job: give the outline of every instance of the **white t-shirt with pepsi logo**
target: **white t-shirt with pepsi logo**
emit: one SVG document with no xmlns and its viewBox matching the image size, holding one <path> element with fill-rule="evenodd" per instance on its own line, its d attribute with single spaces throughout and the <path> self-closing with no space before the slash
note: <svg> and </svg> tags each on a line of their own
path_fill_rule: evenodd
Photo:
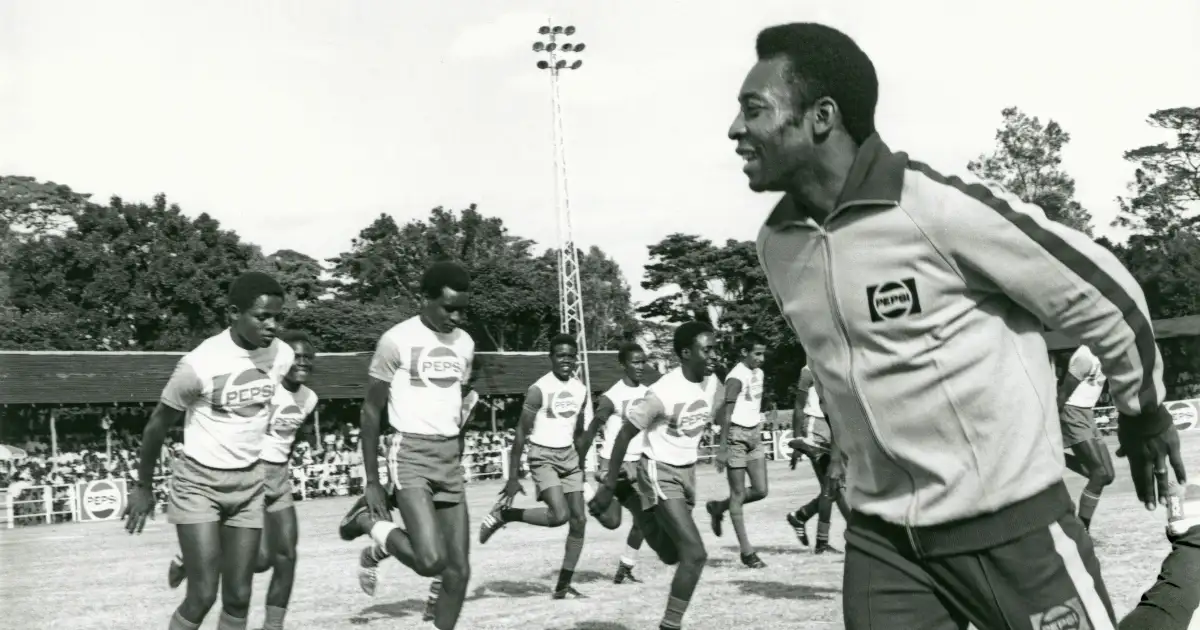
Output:
<svg viewBox="0 0 1200 630">
<path fill-rule="evenodd" d="M 721 383 L 715 375 L 710 375 L 701 383 L 693 383 L 685 378 L 680 368 L 675 368 L 649 387 L 645 397 L 630 407 L 629 420 L 645 432 L 644 455 L 649 459 L 677 466 L 687 466 L 695 463 L 698 458 L 698 448 L 703 434 L 715 416 L 715 410 L 720 401 Z"/>
<path fill-rule="evenodd" d="M 746 428 L 756 428 L 761 422 L 761 405 L 763 393 L 764 375 L 762 370 L 757 368 L 753 370 L 749 369 L 743 362 L 739 361 L 726 376 L 726 380 L 735 379 L 741 383 L 741 390 L 739 396 L 734 405 L 730 418 L 731 423 Z"/>
<path fill-rule="evenodd" d="M 541 406 L 535 418 L 533 429 L 529 437 L 530 442 L 537 445 L 552 448 L 562 448 L 573 445 L 575 430 L 579 413 L 587 401 L 586 387 L 580 380 L 572 377 L 563 382 L 551 371 L 538 380 L 533 386 L 539 390 L 541 395 Z"/>
<path fill-rule="evenodd" d="M 294 394 L 281 385 L 277 388 L 275 398 L 272 403 L 273 411 L 265 436 L 263 449 L 260 455 L 260 459 L 267 462 L 278 464 L 288 463 L 288 459 L 299 428 L 316 407 L 318 401 L 316 393 L 302 384 Z"/>
<path fill-rule="evenodd" d="M 604 440 L 600 449 L 600 456 L 606 459 L 611 459 L 616 437 L 627 419 L 631 406 L 637 401 L 645 397 L 649 387 L 640 384 L 635 387 L 629 387 L 622 378 L 607 391 L 603 394 L 614 406 L 614 413 L 607 419 L 604 430 Z M 640 459 L 644 449 L 645 437 L 644 432 L 631 439 L 624 458 L 625 462 L 635 462 Z"/>
<path fill-rule="evenodd" d="M 369 367 L 369 375 L 373 378 L 389 383 L 389 422 L 394 430 L 403 433 L 451 437 L 459 435 L 464 418 L 462 414 L 462 386 L 469 378 L 474 352 L 474 340 L 461 328 L 446 334 L 435 332 L 422 323 L 418 315 L 391 327 L 380 339 Z"/>
<path fill-rule="evenodd" d="M 179 361 L 161 396 L 163 404 L 185 413 L 183 454 L 205 466 L 218 469 L 235 469 L 248 467 L 258 461 L 264 442 L 264 437 L 271 415 L 271 405 L 282 378 L 291 369 L 295 353 L 289 345 L 276 339 L 267 348 L 247 350 L 234 343 L 230 329 L 225 330 L 203 342 Z"/>
</svg>

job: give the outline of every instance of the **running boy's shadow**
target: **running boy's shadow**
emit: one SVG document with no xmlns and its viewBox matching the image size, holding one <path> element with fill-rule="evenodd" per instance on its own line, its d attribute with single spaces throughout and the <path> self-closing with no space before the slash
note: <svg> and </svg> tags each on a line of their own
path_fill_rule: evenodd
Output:
<svg viewBox="0 0 1200 630">
<path fill-rule="evenodd" d="M 836 594 L 840 593 L 841 589 L 775 582 L 740 580 L 735 580 L 730 583 L 739 587 L 743 593 L 773 599 L 816 601 L 832 599 Z"/>
<path fill-rule="evenodd" d="M 411 599 L 395 602 L 377 604 L 364 609 L 348 620 L 354 625 L 363 625 L 383 617 L 402 618 L 423 612 L 425 601 L 418 599 Z"/>
<path fill-rule="evenodd" d="M 607 575 L 596 571 L 583 570 L 574 573 L 572 579 L 572 583 L 585 584 L 601 581 L 612 580 L 612 574 Z M 558 571 L 556 570 L 546 574 L 542 579 L 551 580 L 556 580 L 558 576 Z"/>
<path fill-rule="evenodd" d="M 476 587 L 467 599 L 472 600 L 488 597 L 497 597 L 524 598 L 547 595 L 551 593 L 551 589 L 544 584 L 528 581 L 495 580 Z"/>
<path fill-rule="evenodd" d="M 557 628 L 554 630 L 633 630 L 625 625 L 617 623 L 605 621 L 582 621 L 568 628 Z"/>
<path fill-rule="evenodd" d="M 769 555 L 791 555 L 812 554 L 812 549 L 794 545 L 792 546 L 756 546 L 755 549 L 758 553 Z M 725 546 L 721 549 L 734 552 L 740 552 L 740 548 L 736 545 L 732 546 Z"/>
</svg>

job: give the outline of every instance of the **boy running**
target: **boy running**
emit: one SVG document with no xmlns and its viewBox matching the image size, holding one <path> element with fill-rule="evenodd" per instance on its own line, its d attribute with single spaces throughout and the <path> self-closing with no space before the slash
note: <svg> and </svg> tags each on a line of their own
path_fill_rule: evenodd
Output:
<svg viewBox="0 0 1200 630">
<path fill-rule="evenodd" d="M 789 443 L 790 447 L 807 455 L 820 488 L 818 496 L 794 512 L 787 515 L 786 519 L 802 545 L 806 547 L 810 544 L 805 524 L 815 515 L 819 517 L 814 554 L 841 554 L 828 542 L 832 508 L 835 501 L 843 519 L 849 518 L 850 510 L 839 487 L 829 482 L 828 476 L 832 457 L 832 432 L 821 406 L 810 368 L 806 364 L 801 371 L 793 414 L 793 439 Z"/>
<path fill-rule="evenodd" d="M 598 484 L 603 484 L 607 478 L 616 437 L 627 420 L 631 404 L 645 396 L 647 388 L 642 382 L 647 359 L 644 350 L 636 343 L 625 343 L 618 349 L 618 358 L 625 375 L 598 399 L 596 412 L 584 438 L 580 453 L 588 451 L 600 426 L 604 426 L 604 441 L 601 446 L 595 478 Z M 637 437 L 630 442 L 623 460 L 617 465 L 620 469 L 614 495 L 617 500 L 599 520 L 606 529 L 617 529 L 621 523 L 621 509 L 632 499 L 636 499 L 637 465 L 642 456 L 644 437 Z M 621 557 L 613 582 L 619 585 L 627 580 L 636 583 L 641 582 L 633 574 L 638 552 L 644 540 L 635 515 L 627 537 L 625 554 Z M 637 512 L 641 512 L 641 505 L 636 505 Z"/>
<path fill-rule="evenodd" d="M 1072 451 L 1065 458 L 1065 467 L 1089 479 L 1079 499 L 1078 516 L 1085 529 L 1090 531 L 1090 524 L 1104 488 L 1113 482 L 1115 475 L 1113 464 L 1109 450 L 1095 424 L 1093 409 L 1104 388 L 1105 378 L 1099 361 L 1087 346 L 1081 345 L 1073 354 L 1058 391 L 1060 425 L 1063 439 L 1063 448 Z"/>
<path fill-rule="evenodd" d="M 508 523 L 519 522 L 541 527 L 558 527 L 569 523 L 564 559 L 553 595 L 554 600 L 582 596 L 570 583 L 583 547 L 587 514 L 583 491 L 584 477 L 581 462 L 586 451 L 582 441 L 585 406 L 588 402 L 588 393 L 582 381 L 573 377 L 578 361 L 578 342 L 570 334 L 558 334 L 551 341 L 550 360 L 552 369 L 528 389 L 510 453 L 509 479 L 501 493 L 501 500 L 480 526 L 479 542 L 483 544 Z M 516 495 L 525 493 L 519 478 L 521 458 L 527 438 L 531 445 L 528 457 L 528 466 L 540 500 L 546 507 L 530 509 L 511 508 L 511 504 Z"/>
<path fill-rule="evenodd" d="M 751 333 L 739 345 L 740 359 L 727 375 L 724 384 L 724 406 L 719 416 L 721 432 L 716 460 L 717 472 L 726 471 L 731 496 L 724 500 L 707 502 L 706 507 L 714 534 L 722 536 L 722 522 L 725 512 L 729 512 L 739 544 L 741 560 L 746 567 L 758 569 L 766 567 L 749 541 L 744 520 L 743 505 L 765 499 L 768 493 L 766 450 L 762 445 L 761 430 L 761 408 L 764 376 L 761 367 L 765 358 L 766 346 L 762 339 Z M 750 482 L 749 492 L 746 487 L 747 475 Z"/>
<path fill-rule="evenodd" d="M 169 620 L 169 630 L 197 630 L 217 599 L 219 584 L 223 603 L 217 630 L 242 630 L 246 628 L 254 570 L 264 521 L 265 471 L 259 460 L 280 380 L 292 369 L 294 350 L 274 337 L 283 308 L 284 289 L 270 276 L 257 272 L 245 272 L 232 283 L 228 296 L 232 327 L 206 340 L 179 361 L 144 431 L 138 480 L 125 515 L 127 532 L 140 533 L 154 506 L 152 480 L 167 430 L 182 420 L 184 424 L 184 452 L 174 460 L 168 504 L 168 521 L 175 524 L 188 585 L 185 598 Z"/>
<path fill-rule="evenodd" d="M 425 302 L 420 314 L 394 326 L 381 337 L 369 368 L 370 379 L 362 409 L 361 434 L 366 481 L 364 496 L 356 502 L 339 527 L 339 535 L 346 541 L 368 533 L 376 544 L 360 554 L 360 586 L 373 593 L 378 562 L 390 555 L 423 577 L 441 577 L 441 586 L 434 613 L 434 625 L 441 630 L 454 629 L 461 611 L 470 574 L 469 553 L 470 522 L 464 495 L 465 476 L 462 466 L 463 383 L 470 374 L 475 342 L 461 327 L 470 298 L 470 278 L 466 270 L 456 262 L 442 261 L 433 264 L 422 276 L 421 289 Z M 379 477 L 377 462 L 381 420 L 385 408 L 393 433 L 387 456 L 390 483 L 394 486 L 393 497 L 407 530 L 391 521 L 389 498 Z"/>
<path fill-rule="evenodd" d="M 638 468 L 638 491 L 643 509 L 636 521 L 648 542 L 666 564 L 678 564 L 670 589 L 670 596 L 659 630 L 679 630 L 707 559 L 707 553 L 692 513 L 696 500 L 696 480 L 695 469 L 700 441 L 722 400 L 719 379 L 712 374 L 716 357 L 714 333 L 709 324 L 694 321 L 681 324 L 674 333 L 673 346 L 681 364 L 649 387 L 645 397 L 633 405 L 627 422 L 616 436 L 611 461 L 623 461 L 629 443 L 645 430 L 644 452 Z M 592 500 L 590 510 L 599 520 L 609 510 L 620 475 L 620 467 L 610 467 L 607 478 Z"/>
</svg>

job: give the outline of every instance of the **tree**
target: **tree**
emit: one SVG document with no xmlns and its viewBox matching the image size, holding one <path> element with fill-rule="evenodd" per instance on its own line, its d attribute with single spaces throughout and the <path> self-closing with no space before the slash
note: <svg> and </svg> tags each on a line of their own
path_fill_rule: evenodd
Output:
<svg viewBox="0 0 1200 630">
<path fill-rule="evenodd" d="M 778 404 L 788 404 L 794 394 L 793 388 L 805 361 L 805 355 L 795 335 L 787 325 L 769 288 L 758 260 L 754 242 L 729 240 L 721 247 L 697 236 L 676 233 L 649 247 L 651 261 L 646 267 L 642 288 L 663 294 L 636 310 L 644 316 L 660 323 L 679 323 L 696 318 L 714 324 L 718 331 L 719 346 L 727 367 L 737 359 L 736 344 L 744 333 L 753 332 L 763 337 L 768 346 L 768 357 L 765 366 L 767 399 Z"/>
<path fill-rule="evenodd" d="M 37 239 L 49 234 L 61 233 L 73 224 L 73 217 L 90 206 L 89 195 L 77 193 L 67 186 L 50 182 L 39 182 L 35 178 L 22 176 L 0 176 L 0 308 L 11 305 L 10 267 L 16 248 L 22 243 Z"/>
<path fill-rule="evenodd" d="M 401 227 L 390 216 L 381 215 L 354 239 L 350 250 L 330 259 L 339 297 L 374 303 L 391 303 L 401 310 L 410 310 L 421 301 L 419 286 L 421 275 L 433 261 L 444 258 L 457 259 L 472 273 L 473 296 L 467 329 L 473 335 L 480 350 L 522 350 L 536 348 L 555 327 L 557 314 L 556 284 L 553 270 L 532 254 L 533 242 L 510 234 L 500 218 L 482 216 L 474 204 L 459 213 L 439 207 L 433 209 L 427 221 L 413 220 Z"/>
<path fill-rule="evenodd" d="M 0 309 L 0 350 L 45 351 L 64 351 L 101 350 L 105 349 L 101 341 L 88 338 L 86 332 L 80 328 L 78 318 L 61 313 L 48 313 L 36 312 L 22 313 L 14 308 Z"/>
<path fill-rule="evenodd" d="M 997 146 L 991 155 L 982 155 L 976 160 L 968 163 L 968 170 L 982 179 L 998 183 L 1024 201 L 1040 206 L 1049 218 L 1087 234 L 1091 235 L 1091 214 L 1075 200 L 1075 181 L 1062 168 L 1062 151 L 1071 137 L 1054 119 L 1043 125 L 1037 117 L 1031 117 L 1014 106 L 1002 110 L 1003 121 L 995 136 Z"/>
<path fill-rule="evenodd" d="M 618 264 L 597 246 L 593 246 L 586 252 L 577 250 L 587 343 L 590 350 L 615 350 L 624 342 L 634 340 L 640 332 L 640 323 L 634 313 L 631 291 Z M 561 324 L 561 310 L 558 306 L 558 249 L 549 249 L 542 255 L 542 263 L 546 268 L 546 273 L 553 276 L 554 282 L 552 299 L 556 307 L 552 325 L 557 329 Z"/>
<path fill-rule="evenodd" d="M 241 242 L 235 233 L 221 229 L 219 223 L 206 214 L 189 220 L 176 204 L 168 204 L 165 195 L 158 194 L 151 205 L 127 203 L 115 196 L 108 206 L 89 206 L 73 217 L 74 225 L 61 235 L 49 235 L 19 245 L 11 267 L 13 304 L 23 313 L 61 314 L 77 321 L 82 331 L 113 349 L 142 350 L 184 350 L 227 325 L 226 296 L 229 284 L 238 274 L 261 262 L 258 248 Z"/>
<path fill-rule="evenodd" d="M 1124 159 L 1137 165 L 1133 182 L 1128 186 L 1133 196 L 1118 198 L 1122 211 L 1113 223 L 1143 234 L 1169 235 L 1181 229 L 1200 234 L 1200 107 L 1176 107 L 1151 113 L 1147 122 L 1151 126 L 1174 134 L 1174 144 L 1162 143 L 1144 146 L 1124 152 Z"/>
<path fill-rule="evenodd" d="M 414 315 L 416 310 L 404 310 L 390 304 L 370 303 L 337 299 L 324 299 L 301 305 L 290 311 L 287 321 L 287 328 L 305 331 L 313 338 L 319 352 L 372 352 L 382 334 L 397 323 Z"/>
<path fill-rule="evenodd" d="M 288 249 L 278 251 L 264 258 L 266 272 L 274 276 L 284 287 L 288 295 L 287 306 L 305 305 L 321 298 L 327 292 L 327 283 L 322 280 L 323 268 L 317 260 L 305 254 Z"/>
</svg>

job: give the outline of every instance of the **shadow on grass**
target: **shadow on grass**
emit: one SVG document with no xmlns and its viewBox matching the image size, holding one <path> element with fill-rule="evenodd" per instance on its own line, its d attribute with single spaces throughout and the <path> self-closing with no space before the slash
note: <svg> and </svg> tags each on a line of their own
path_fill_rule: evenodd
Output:
<svg viewBox="0 0 1200 630">
<path fill-rule="evenodd" d="M 602 581 L 607 581 L 614 577 L 610 574 L 605 574 L 595 571 L 585 571 L 576 571 L 572 578 L 572 584 L 587 584 Z M 551 580 L 557 580 L 559 571 L 555 570 L 546 574 L 542 579 Z"/>
<path fill-rule="evenodd" d="M 778 600 L 794 600 L 817 601 L 831 599 L 841 591 L 837 588 L 817 587 L 777 582 L 741 580 L 735 580 L 728 583 L 739 587 L 743 593 Z"/>
<path fill-rule="evenodd" d="M 425 600 L 415 599 L 410 599 L 397 602 L 377 604 L 364 609 L 348 620 L 352 625 L 364 625 L 376 620 L 384 618 L 402 618 L 421 614 L 424 608 Z"/>
<path fill-rule="evenodd" d="M 545 584 L 529 581 L 495 580 L 476 587 L 467 600 L 480 599 L 486 597 L 499 597 L 524 598 L 549 595 L 552 590 Z"/>
<path fill-rule="evenodd" d="M 628 626 L 617 623 L 605 621 L 584 621 L 575 623 L 577 624 L 560 630 L 633 630 Z"/>
<path fill-rule="evenodd" d="M 791 546 L 758 546 L 754 548 L 759 554 L 774 555 L 808 555 L 812 554 L 811 548 L 807 548 L 797 545 Z M 740 549 L 737 545 L 721 547 L 725 550 L 740 554 Z"/>
</svg>

